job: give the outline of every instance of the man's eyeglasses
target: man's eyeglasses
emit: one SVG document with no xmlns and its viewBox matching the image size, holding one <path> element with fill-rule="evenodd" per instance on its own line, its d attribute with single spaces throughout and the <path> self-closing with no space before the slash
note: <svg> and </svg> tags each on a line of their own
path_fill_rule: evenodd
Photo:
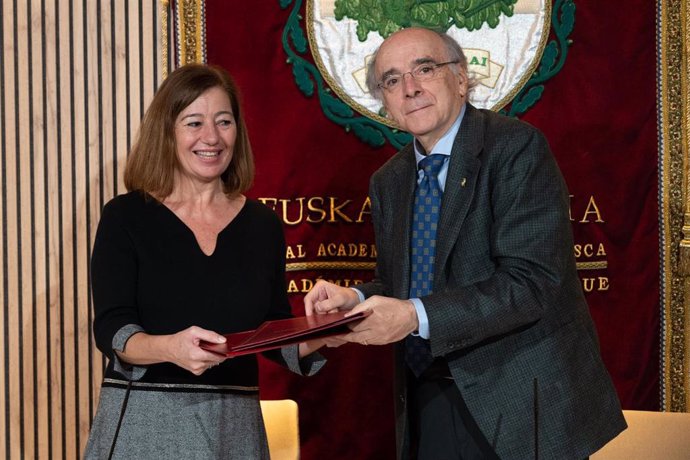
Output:
<svg viewBox="0 0 690 460">
<path fill-rule="evenodd" d="M 440 63 L 428 63 L 420 64 L 411 71 L 400 74 L 388 74 L 378 83 L 378 87 L 390 92 L 400 88 L 406 74 L 410 74 L 416 81 L 420 82 L 429 81 L 438 75 L 440 68 L 450 64 L 458 64 L 457 60 Z"/>
</svg>

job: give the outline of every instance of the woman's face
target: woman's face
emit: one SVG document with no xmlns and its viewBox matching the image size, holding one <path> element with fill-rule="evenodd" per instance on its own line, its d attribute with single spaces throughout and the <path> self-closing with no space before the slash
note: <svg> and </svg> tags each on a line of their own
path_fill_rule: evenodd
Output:
<svg viewBox="0 0 690 460">
<path fill-rule="evenodd" d="M 234 146 L 237 134 L 237 129 L 230 101 L 226 92 L 220 87 L 214 87 L 204 92 L 179 114 L 175 123 L 175 135 L 180 171 L 183 180 L 189 180 L 199 183 L 206 183 L 218 180 L 223 172 L 227 169 L 232 159 Z"/>
</svg>

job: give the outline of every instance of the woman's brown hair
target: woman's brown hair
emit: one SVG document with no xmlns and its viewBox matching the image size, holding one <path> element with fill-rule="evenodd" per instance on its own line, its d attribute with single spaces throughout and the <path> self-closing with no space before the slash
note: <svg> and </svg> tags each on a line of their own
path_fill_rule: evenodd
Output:
<svg viewBox="0 0 690 460">
<path fill-rule="evenodd" d="M 254 165 L 252 152 L 239 100 L 239 90 L 230 75 L 221 67 L 199 64 L 188 64 L 173 71 L 159 88 L 145 114 L 127 161 L 124 174 L 124 182 L 128 191 L 139 190 L 150 194 L 159 199 L 169 196 L 173 190 L 175 172 L 179 167 L 177 155 L 174 129 L 178 115 L 204 92 L 215 87 L 220 87 L 226 92 L 229 98 L 237 128 L 237 134 L 232 159 L 228 167 L 221 175 L 225 193 L 231 196 L 246 191 L 251 185 L 254 175 Z"/>
</svg>

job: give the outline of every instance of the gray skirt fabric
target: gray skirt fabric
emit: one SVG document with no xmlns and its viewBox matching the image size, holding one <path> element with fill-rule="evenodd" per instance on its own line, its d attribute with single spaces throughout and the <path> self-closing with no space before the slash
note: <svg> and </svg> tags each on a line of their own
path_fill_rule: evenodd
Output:
<svg viewBox="0 0 690 460">
<path fill-rule="evenodd" d="M 158 384 L 139 382 L 146 372 L 146 366 L 130 366 L 114 355 L 114 370 L 133 382 L 113 453 L 112 459 L 204 459 L 225 459 L 258 460 L 269 459 L 267 440 L 260 405 L 258 387 L 193 385 L 189 384 Z M 108 459 L 126 392 L 127 381 L 106 378 L 100 392 L 99 403 L 85 451 L 84 459 Z M 298 375 L 309 376 L 318 372 L 327 361 L 318 352 L 299 359 L 299 345 L 290 345 L 279 350 L 286 367 Z M 113 348 L 121 352 L 127 340 L 131 335 L 142 330 L 139 326 L 129 325 L 122 328 L 113 339 Z"/>
<path fill-rule="evenodd" d="M 113 459 L 261 459 L 269 459 L 265 430 L 260 407 L 258 392 L 247 394 L 163 391 L 132 388 L 113 453 Z M 126 390 L 121 388 L 102 387 L 99 404 L 86 448 L 84 459 L 107 459 L 110 451 Z"/>
</svg>

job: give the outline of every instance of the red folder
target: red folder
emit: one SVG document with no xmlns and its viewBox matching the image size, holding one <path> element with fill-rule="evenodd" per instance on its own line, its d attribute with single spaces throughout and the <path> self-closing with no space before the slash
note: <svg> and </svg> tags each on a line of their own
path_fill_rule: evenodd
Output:
<svg viewBox="0 0 690 460">
<path fill-rule="evenodd" d="M 347 317 L 344 311 L 328 314 L 324 314 L 269 321 L 264 322 L 258 329 L 225 335 L 227 342 L 220 344 L 202 341 L 199 346 L 204 349 L 224 356 L 231 357 L 247 354 L 252 354 L 314 339 L 343 334 L 349 332 L 347 324 L 359 321 L 370 314 L 370 309 Z"/>
</svg>

